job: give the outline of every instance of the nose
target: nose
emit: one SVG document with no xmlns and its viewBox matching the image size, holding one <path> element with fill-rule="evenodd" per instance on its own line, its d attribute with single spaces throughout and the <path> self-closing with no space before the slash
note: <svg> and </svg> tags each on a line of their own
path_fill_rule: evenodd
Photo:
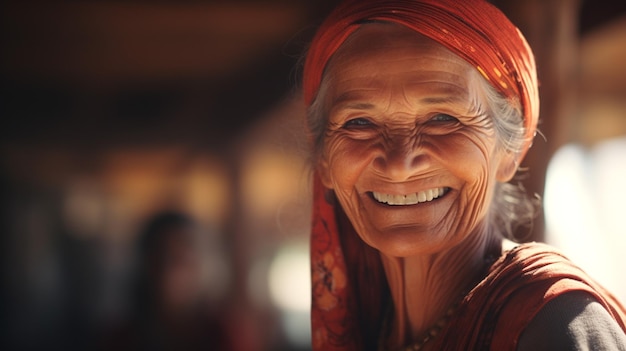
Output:
<svg viewBox="0 0 626 351">
<path fill-rule="evenodd" d="M 393 181 L 405 181 L 427 169 L 430 162 L 430 156 L 425 153 L 423 148 L 418 141 L 412 138 L 407 138 L 404 140 L 397 140 L 386 147 L 374 160 L 374 167 L 383 176 Z"/>
</svg>

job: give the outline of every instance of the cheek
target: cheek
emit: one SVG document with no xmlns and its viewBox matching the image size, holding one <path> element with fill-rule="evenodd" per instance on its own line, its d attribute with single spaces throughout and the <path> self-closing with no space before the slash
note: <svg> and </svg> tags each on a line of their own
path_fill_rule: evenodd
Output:
<svg viewBox="0 0 626 351">
<path fill-rule="evenodd" d="M 346 191 L 345 187 L 353 187 L 371 160 L 371 153 L 367 144 L 365 143 L 342 138 L 329 138 L 326 145 L 323 156 L 328 179 L 334 189 L 340 191 Z"/>
<path fill-rule="evenodd" d="M 478 135 L 467 133 L 459 133 L 441 141 L 438 148 L 440 160 L 445 163 L 460 176 L 468 181 L 472 180 L 477 181 L 481 178 L 488 178 L 495 170 L 492 163 L 495 143 L 493 139 L 485 135 Z"/>
<path fill-rule="evenodd" d="M 495 150 L 495 141 L 486 135 L 466 134 L 461 133 L 447 139 L 445 143 L 441 143 L 439 156 L 440 160 L 446 164 L 446 168 L 458 178 L 462 180 L 463 185 L 461 190 L 459 201 L 459 211 L 467 216 L 466 221 L 473 223 L 485 214 L 488 208 L 493 188 L 495 184 L 496 165 L 493 161 Z"/>
</svg>

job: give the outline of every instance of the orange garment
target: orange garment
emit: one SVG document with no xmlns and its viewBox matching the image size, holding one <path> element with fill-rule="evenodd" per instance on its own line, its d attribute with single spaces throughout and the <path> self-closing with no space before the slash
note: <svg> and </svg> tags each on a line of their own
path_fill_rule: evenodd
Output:
<svg viewBox="0 0 626 351">
<path fill-rule="evenodd" d="M 514 351 L 524 329 L 543 307 L 553 299 L 568 292 L 583 291 L 593 296 L 609 313 L 626 333 L 626 310 L 617 299 L 560 253 L 548 245 L 537 243 L 528 243 L 520 245 L 501 256 L 491 267 L 488 274 L 464 299 L 447 328 L 442 332 L 441 337 L 434 341 L 435 350 L 483 350 Z"/>
<path fill-rule="evenodd" d="M 319 351 L 348 350 L 366 350 L 364 343 L 372 344 L 373 340 L 362 339 L 363 334 L 371 336 L 371 333 L 378 333 L 375 321 L 382 319 L 382 308 L 384 304 L 384 291 L 387 285 L 378 255 L 368 251 L 369 265 L 358 258 L 365 255 L 351 255 L 359 246 L 367 251 L 367 246 L 359 239 L 346 218 L 341 215 L 340 206 L 334 207 L 334 195 L 325 190 L 318 177 L 315 177 L 313 208 L 313 224 L 310 249 L 311 258 L 312 292 L 311 321 L 313 350 Z M 339 234 L 341 227 L 343 235 L 354 239 L 351 244 L 342 241 Z M 360 280 L 366 277 L 374 278 L 368 284 Z M 352 258 L 349 265 L 346 264 L 346 257 Z M 367 271 L 363 273 L 354 270 L 360 268 Z M 363 301 L 362 297 L 370 297 L 370 301 Z M 361 286 L 369 286 L 360 290 Z M 337 218 L 335 210 L 339 211 Z"/>
<path fill-rule="evenodd" d="M 352 337 L 348 331 L 352 329 L 347 321 L 349 313 L 348 302 L 348 282 L 347 269 L 339 240 L 337 225 L 335 220 L 333 207 L 324 199 L 324 191 L 317 190 L 321 184 L 315 183 L 313 226 L 310 246 L 312 285 L 312 337 L 314 350 L 319 350 L 336 345 L 342 347 L 350 343 Z"/>
</svg>

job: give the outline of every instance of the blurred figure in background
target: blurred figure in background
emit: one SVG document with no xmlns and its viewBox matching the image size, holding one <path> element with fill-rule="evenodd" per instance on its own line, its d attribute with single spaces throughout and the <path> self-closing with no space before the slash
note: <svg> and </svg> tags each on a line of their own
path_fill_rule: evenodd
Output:
<svg viewBox="0 0 626 351">
<path fill-rule="evenodd" d="M 204 293 L 202 274 L 202 262 L 198 248 L 198 226 L 189 216 L 175 212 L 164 212 L 156 215 L 147 222 L 137 241 L 137 268 L 132 290 L 131 313 L 126 325 L 116 326 L 112 332 L 107 334 L 102 344 L 108 350 L 232 350 L 226 317 L 210 305 Z"/>
</svg>

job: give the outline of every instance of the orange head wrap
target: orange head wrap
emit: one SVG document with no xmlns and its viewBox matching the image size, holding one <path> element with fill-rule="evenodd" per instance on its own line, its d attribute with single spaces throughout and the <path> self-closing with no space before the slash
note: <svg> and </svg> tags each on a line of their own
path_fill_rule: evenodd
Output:
<svg viewBox="0 0 626 351">
<path fill-rule="evenodd" d="M 315 98 L 326 66 L 332 55 L 354 31 L 360 27 L 365 20 L 387 21 L 400 24 L 436 41 L 464 59 L 471 64 L 506 98 L 519 100 L 522 107 L 527 139 L 529 144 L 535 132 L 539 113 L 539 103 L 535 63 L 532 51 L 521 33 L 502 12 L 484 0 L 443 1 L 435 0 L 348 0 L 337 7 L 321 25 L 309 48 L 304 67 L 303 82 L 304 101 L 309 106 Z"/>
<path fill-rule="evenodd" d="M 322 24 L 312 42 L 305 61 L 303 77 L 303 91 L 305 104 L 310 105 L 316 97 L 327 63 L 342 43 L 366 21 L 386 21 L 403 25 L 441 44 L 474 66 L 490 84 L 505 97 L 521 104 L 524 121 L 526 143 L 522 151 L 522 156 L 529 146 L 536 130 L 539 108 L 535 62 L 530 48 L 520 32 L 497 8 L 483 0 L 348 0 L 339 5 Z M 380 299 L 385 293 L 380 293 L 374 285 L 385 284 L 384 275 L 371 257 L 375 256 L 367 248 L 355 250 L 354 231 L 341 213 L 325 196 L 325 190 L 317 176 L 315 180 L 313 225 L 311 237 L 312 301 L 312 334 L 314 350 L 367 350 L 377 337 L 377 320 L 380 316 Z M 367 283 L 362 279 L 354 276 L 364 276 Z M 354 253 L 359 250 L 366 250 L 360 253 Z"/>
</svg>

